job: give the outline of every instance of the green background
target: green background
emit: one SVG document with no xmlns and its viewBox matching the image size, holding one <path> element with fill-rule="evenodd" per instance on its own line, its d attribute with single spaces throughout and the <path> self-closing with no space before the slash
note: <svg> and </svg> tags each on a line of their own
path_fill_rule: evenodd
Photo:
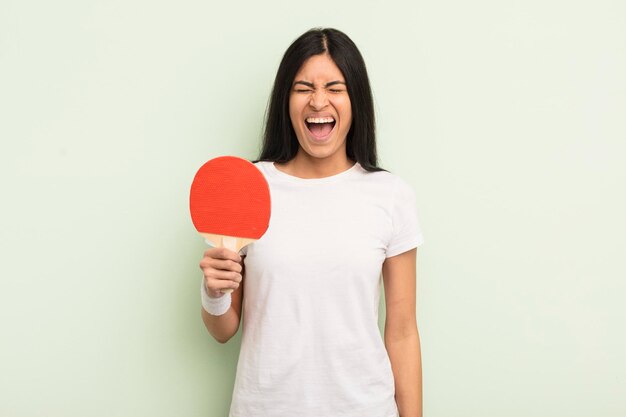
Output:
<svg viewBox="0 0 626 417">
<path fill-rule="evenodd" d="M 267 99 L 281 55 L 295 37 L 314 25 L 336 27 L 348 33 L 359 46 L 368 65 L 375 97 L 382 165 L 410 182 L 415 189 L 426 243 L 418 250 L 418 318 L 422 343 L 425 417 L 620 416 L 626 415 L 626 306 L 625 189 L 626 179 L 626 5 L 623 1 L 489 0 L 295 2 L 270 0 L 265 2 L 2 0 L 0 6 L 0 415 L 4 417 L 227 416 L 240 342 L 239 335 L 223 346 L 212 340 L 200 318 L 198 263 L 205 246 L 188 219 L 188 189 L 196 169 L 210 157 L 225 154 L 256 157 Z"/>
</svg>

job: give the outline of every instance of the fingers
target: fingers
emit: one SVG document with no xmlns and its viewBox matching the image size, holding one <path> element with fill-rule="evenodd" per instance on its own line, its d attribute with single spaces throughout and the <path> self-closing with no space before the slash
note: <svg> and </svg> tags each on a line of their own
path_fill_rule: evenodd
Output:
<svg viewBox="0 0 626 417">
<path fill-rule="evenodd" d="M 218 297 L 223 295 L 219 290 L 230 289 L 234 290 L 238 288 L 243 278 L 242 273 L 243 269 L 241 256 L 235 252 L 225 248 L 211 248 L 205 251 L 199 266 L 203 273 L 207 290 L 211 296 Z"/>
<path fill-rule="evenodd" d="M 212 269 L 205 269 L 203 271 L 206 278 L 211 278 L 211 279 L 227 281 L 232 281 L 238 283 L 242 281 L 242 275 L 237 272 L 220 270 Z"/>
<path fill-rule="evenodd" d="M 241 264 L 231 260 L 225 260 L 212 258 L 208 257 L 204 257 L 200 263 L 200 268 L 203 269 L 208 268 L 212 268 L 218 270 L 231 271 L 241 273 L 243 269 Z"/>
<path fill-rule="evenodd" d="M 222 296 L 224 293 L 221 291 L 230 290 L 234 291 L 239 288 L 241 282 L 236 282 L 229 280 L 217 280 L 209 277 L 205 277 L 205 284 L 207 291 L 209 295 L 215 298 Z"/>
<path fill-rule="evenodd" d="M 236 252 L 233 251 L 226 248 L 209 248 L 204 253 L 205 258 L 206 256 L 216 259 L 231 260 L 235 262 L 240 263 L 242 260 L 241 256 Z"/>
<path fill-rule="evenodd" d="M 207 290 L 216 292 L 221 290 L 228 289 L 236 290 L 240 285 L 243 278 L 241 274 L 230 271 L 208 270 L 203 270 L 205 283 Z M 216 296 L 222 295 L 221 293 Z"/>
</svg>

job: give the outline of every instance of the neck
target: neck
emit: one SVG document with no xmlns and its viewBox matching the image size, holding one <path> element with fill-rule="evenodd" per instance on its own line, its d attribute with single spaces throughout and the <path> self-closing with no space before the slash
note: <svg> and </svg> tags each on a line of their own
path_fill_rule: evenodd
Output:
<svg viewBox="0 0 626 417">
<path fill-rule="evenodd" d="M 344 154 L 340 154 L 331 158 L 316 158 L 309 155 L 301 149 L 300 149 L 294 158 L 286 163 L 282 164 L 275 164 L 280 170 L 290 175 L 306 179 L 322 178 L 335 175 L 350 169 L 356 162 L 351 160 Z"/>
</svg>

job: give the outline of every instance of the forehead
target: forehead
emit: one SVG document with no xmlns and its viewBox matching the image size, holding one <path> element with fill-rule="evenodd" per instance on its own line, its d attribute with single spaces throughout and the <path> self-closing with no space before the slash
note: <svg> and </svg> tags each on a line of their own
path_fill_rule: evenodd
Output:
<svg viewBox="0 0 626 417">
<path fill-rule="evenodd" d="M 300 68 L 296 74 L 294 81 L 305 80 L 310 81 L 314 81 L 318 80 L 323 81 L 345 81 L 342 73 L 330 56 L 327 54 L 322 54 L 320 55 L 315 55 L 307 59 Z"/>
</svg>

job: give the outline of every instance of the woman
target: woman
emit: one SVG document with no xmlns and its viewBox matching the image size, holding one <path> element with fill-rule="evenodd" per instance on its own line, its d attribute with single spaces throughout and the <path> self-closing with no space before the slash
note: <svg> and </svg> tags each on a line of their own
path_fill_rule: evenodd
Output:
<svg viewBox="0 0 626 417">
<path fill-rule="evenodd" d="M 416 249 L 423 241 L 415 209 L 414 193 L 403 180 L 377 166 L 372 96 L 364 62 L 355 44 L 342 32 L 332 29 L 312 29 L 301 36 L 288 48 L 279 66 L 269 105 L 262 152 L 256 164 L 269 182 L 272 201 L 272 217 L 266 234 L 239 254 L 222 248 L 207 249 L 200 264 L 204 277 L 202 289 L 202 318 L 210 334 L 223 344 L 237 332 L 243 308 L 242 343 L 230 413 L 230 417 L 397 417 L 416 417 L 422 414 L 420 346 L 415 314 Z M 381 270 L 383 275 L 387 308 L 384 345 L 377 326 Z M 232 296 L 219 290 L 234 288 Z"/>
</svg>

